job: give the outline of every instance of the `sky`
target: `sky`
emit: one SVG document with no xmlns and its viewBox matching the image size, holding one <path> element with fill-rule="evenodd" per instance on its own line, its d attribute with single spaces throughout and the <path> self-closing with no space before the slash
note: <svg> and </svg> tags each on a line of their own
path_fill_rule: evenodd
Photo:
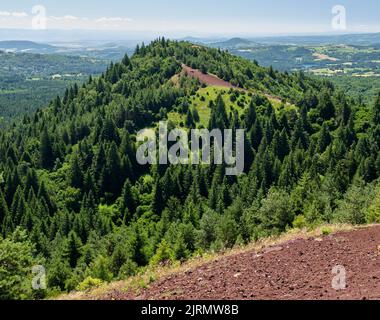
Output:
<svg viewBox="0 0 380 320">
<path fill-rule="evenodd" d="M 52 30 L 60 29 L 107 30 L 138 32 L 147 32 L 180 36 L 235 35 L 270 35 L 293 34 L 308 34 L 368 32 L 380 32 L 380 0 L 374 0 L 234 0 L 109 0 L 105 1 L 97 0 L 66 0 L 62 1 L 52 0 L 0 0 L 0 29 L 27 29 L 46 28 Z M 46 17 L 45 23 L 40 22 L 42 15 Z M 337 11 L 333 12 L 334 6 Z M 344 19 L 345 25 L 341 23 Z"/>
</svg>

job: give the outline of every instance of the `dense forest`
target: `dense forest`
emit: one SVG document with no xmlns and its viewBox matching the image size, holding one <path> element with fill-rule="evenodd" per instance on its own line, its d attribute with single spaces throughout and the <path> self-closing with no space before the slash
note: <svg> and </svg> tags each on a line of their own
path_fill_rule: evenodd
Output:
<svg viewBox="0 0 380 320">
<path fill-rule="evenodd" d="M 356 224 L 380 222 L 380 186 L 377 182 L 380 172 L 380 95 L 374 104 L 364 105 L 336 90 L 330 82 L 310 78 L 301 73 L 282 73 L 217 49 L 211 49 L 184 42 L 175 42 L 161 38 L 148 45 L 138 46 L 132 56 L 110 66 L 100 77 L 92 77 L 82 86 L 74 85 L 45 108 L 25 117 L 11 128 L 0 132 L 0 298 L 39 298 L 65 291 L 80 290 L 91 284 L 127 278 L 148 265 L 183 261 L 211 250 L 218 251 L 294 228 L 312 227 L 321 223 L 343 222 Z M 163 165 L 141 166 L 136 163 L 136 133 L 143 128 L 156 128 L 158 121 L 169 119 L 174 112 L 186 119 L 181 125 L 190 128 L 199 127 L 245 129 L 245 173 L 236 177 L 225 175 L 224 165 Z M 203 93 L 204 86 L 195 79 L 180 74 L 182 63 L 206 73 L 214 74 L 240 88 L 222 90 L 214 97 Z M 33 265 L 44 265 L 47 273 L 47 289 L 36 291 L 30 287 Z M 191 103 L 197 95 L 209 110 L 209 119 Z"/>
</svg>

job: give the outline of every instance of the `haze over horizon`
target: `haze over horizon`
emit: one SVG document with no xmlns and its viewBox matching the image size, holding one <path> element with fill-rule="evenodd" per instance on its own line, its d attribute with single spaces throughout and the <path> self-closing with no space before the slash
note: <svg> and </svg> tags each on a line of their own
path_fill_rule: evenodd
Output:
<svg viewBox="0 0 380 320">
<path fill-rule="evenodd" d="M 46 9 L 46 25 L 47 31 L 37 31 L 42 35 L 57 32 L 78 30 L 85 34 L 96 33 L 100 31 L 99 36 L 106 34 L 154 37 L 158 35 L 163 35 L 174 37 L 197 36 L 195 37 L 224 36 L 228 37 L 239 36 L 299 35 L 314 34 L 371 33 L 380 31 L 380 24 L 377 16 L 380 9 L 380 2 L 373 0 L 364 0 L 359 3 L 354 0 L 343 0 L 338 2 L 334 0 L 326 0 L 323 4 L 315 2 L 303 2 L 296 0 L 269 0 L 265 2 L 253 0 L 237 0 L 233 2 L 211 0 L 207 1 L 195 0 L 184 9 L 183 1 L 169 0 L 153 1 L 155 0 L 132 1 L 112 0 L 105 2 L 84 0 L 79 3 L 73 0 L 68 0 L 63 3 L 50 0 L 42 0 L 38 2 L 31 2 L 27 0 L 21 0 L 16 3 L 6 0 L 0 5 L 0 35 L 2 39 L 7 38 L 5 31 L 11 29 L 10 36 L 18 32 L 14 30 L 29 30 L 34 31 L 32 22 L 37 13 L 32 11 L 34 6 L 41 5 Z M 334 16 L 332 9 L 338 5 L 343 6 L 346 12 L 347 27 L 343 30 L 337 30 L 333 28 L 332 23 Z M 30 34 L 35 32 L 26 32 L 26 35 Z"/>
</svg>

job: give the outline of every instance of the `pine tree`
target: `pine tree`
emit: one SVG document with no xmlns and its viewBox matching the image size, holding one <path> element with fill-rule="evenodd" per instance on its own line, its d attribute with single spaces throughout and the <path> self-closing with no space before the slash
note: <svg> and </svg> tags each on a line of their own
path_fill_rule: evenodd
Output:
<svg viewBox="0 0 380 320">
<path fill-rule="evenodd" d="M 72 158 L 71 161 L 71 167 L 69 179 L 70 179 L 70 183 L 73 187 L 77 188 L 81 188 L 83 185 L 83 174 L 80 163 L 79 158 L 77 153 L 75 153 Z"/>
<path fill-rule="evenodd" d="M 25 189 L 28 193 L 31 189 L 33 190 L 36 195 L 39 189 L 39 183 L 37 175 L 35 170 L 33 169 L 29 169 L 27 173 L 25 185 Z"/>
<path fill-rule="evenodd" d="M 252 147 L 257 151 L 261 143 L 263 137 L 263 133 L 261 123 L 259 119 L 257 119 L 254 124 L 252 128 L 249 133 L 249 136 Z"/>
<path fill-rule="evenodd" d="M 153 213 L 158 214 L 159 214 L 162 212 L 163 206 L 163 198 L 162 189 L 160 185 L 159 180 L 157 180 L 154 187 L 153 192 L 152 209 Z"/>
<path fill-rule="evenodd" d="M 248 110 L 245 117 L 245 127 L 247 128 L 251 128 L 255 123 L 257 118 L 256 109 L 256 108 L 252 100 L 251 101 Z"/>
<path fill-rule="evenodd" d="M 215 102 L 215 105 L 212 105 L 211 112 L 211 116 L 209 124 L 209 128 L 210 130 L 214 129 L 218 129 L 222 130 L 229 127 L 229 123 L 225 105 L 223 98 L 219 93 Z"/>
<path fill-rule="evenodd" d="M 81 253 L 82 245 L 81 241 L 77 235 L 74 231 L 71 231 L 68 236 L 68 238 L 66 242 L 66 246 L 64 251 L 63 256 L 68 262 L 71 267 L 71 268 L 75 268 L 80 257 L 81 257 Z"/>
<path fill-rule="evenodd" d="M 329 92 L 325 90 L 320 94 L 318 108 L 322 119 L 327 120 L 331 119 L 335 114 L 335 107 L 332 101 L 331 100 Z"/>
<path fill-rule="evenodd" d="M 111 199 L 115 200 L 120 194 L 122 186 L 122 181 L 121 162 L 119 154 L 115 143 L 114 141 L 111 145 L 107 155 L 105 176 L 105 180 L 103 182 L 103 186 L 107 192 L 111 193 Z"/>
<path fill-rule="evenodd" d="M 318 149 L 319 153 L 323 153 L 330 144 L 332 140 L 329 129 L 326 123 L 324 123 L 321 130 L 318 145 Z"/>
<path fill-rule="evenodd" d="M 129 179 L 127 179 L 124 184 L 121 197 L 121 203 L 120 208 L 122 213 L 126 216 L 124 219 L 127 223 L 130 221 L 136 209 L 136 204 L 134 196 L 132 192 L 132 187 L 131 183 Z"/>
<path fill-rule="evenodd" d="M 274 153 L 281 161 L 288 155 L 290 151 L 288 139 L 285 129 L 283 129 L 280 134 L 279 131 L 276 131 L 272 142 L 272 148 Z"/>
<path fill-rule="evenodd" d="M 374 125 L 379 125 L 380 123 L 380 91 L 379 93 L 376 100 L 374 107 L 373 118 Z"/>
<path fill-rule="evenodd" d="M 55 160 L 51 141 L 47 130 L 46 127 L 43 130 L 41 137 L 40 144 L 40 156 L 41 166 L 46 169 L 50 169 L 53 167 L 54 163 Z"/>
<path fill-rule="evenodd" d="M 111 119 L 107 118 L 105 121 L 103 128 L 101 132 L 101 139 L 104 141 L 114 142 L 119 145 L 120 141 L 119 139 L 120 139 L 118 134 L 117 131 L 115 124 Z"/>
<path fill-rule="evenodd" d="M 1 227 L 5 218 L 9 213 L 7 204 L 2 193 L 1 194 L 1 190 L 0 193 L 0 232 L 2 229 Z"/>
<path fill-rule="evenodd" d="M 193 128 L 194 126 L 194 122 L 191 110 L 190 109 L 187 111 L 185 125 L 186 123 L 187 128 Z"/>
<path fill-rule="evenodd" d="M 128 56 L 128 54 L 125 54 L 124 59 L 123 57 L 122 62 L 125 66 L 129 67 L 131 64 L 131 62 Z"/>
</svg>

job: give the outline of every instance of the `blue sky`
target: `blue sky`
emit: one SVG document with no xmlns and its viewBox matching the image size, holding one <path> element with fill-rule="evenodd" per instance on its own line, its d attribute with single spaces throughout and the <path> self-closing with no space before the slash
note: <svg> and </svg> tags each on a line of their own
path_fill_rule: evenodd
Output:
<svg viewBox="0 0 380 320">
<path fill-rule="evenodd" d="M 46 8 L 47 22 L 47 27 L 53 29 L 93 29 L 168 32 L 172 34 L 232 34 L 251 35 L 270 34 L 319 33 L 334 32 L 331 23 L 333 16 L 331 10 L 336 5 L 343 5 L 346 10 L 347 27 L 346 32 L 380 32 L 380 0 L 374 0 L 240 0 L 113 0 L 66 0 L 62 1 L 52 0 L 20 0 L 16 1 L 2 0 L 0 4 L 0 28 L 31 28 L 32 10 L 33 5 L 42 5 Z"/>
</svg>

